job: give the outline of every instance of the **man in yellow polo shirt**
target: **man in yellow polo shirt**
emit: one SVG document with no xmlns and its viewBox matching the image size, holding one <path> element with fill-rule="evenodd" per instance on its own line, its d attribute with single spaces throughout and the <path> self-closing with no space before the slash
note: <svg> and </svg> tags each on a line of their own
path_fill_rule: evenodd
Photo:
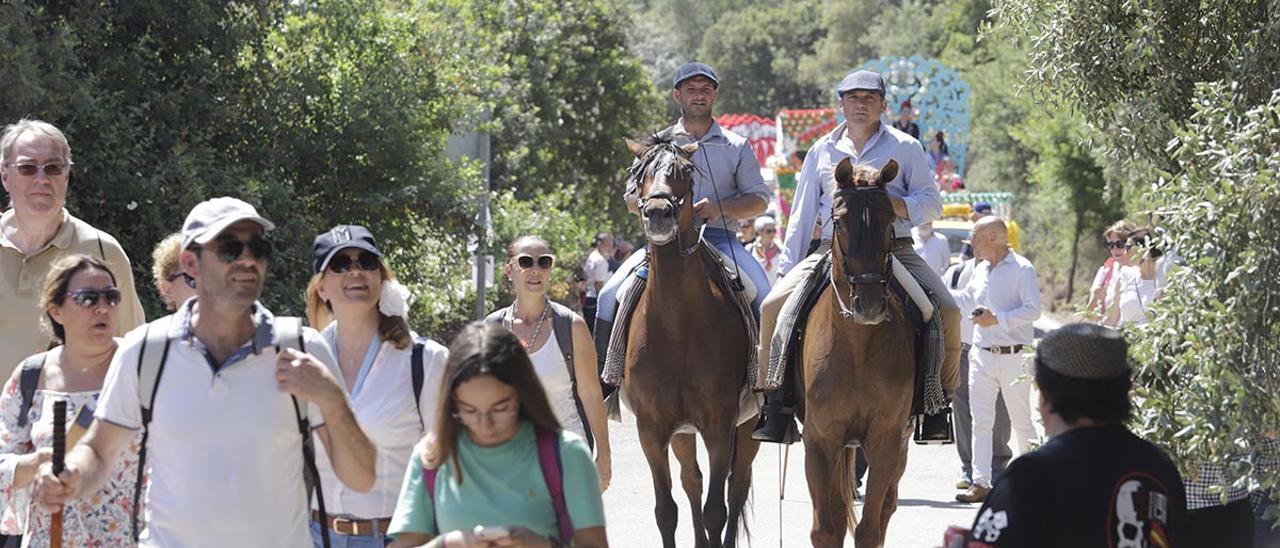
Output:
<svg viewBox="0 0 1280 548">
<path fill-rule="evenodd" d="M 144 314 L 136 293 L 129 260 L 116 239 L 68 213 L 64 208 L 71 165 L 71 152 L 65 135 L 56 127 L 43 121 L 24 119 L 6 127 L 0 139 L 0 179 L 12 205 L 0 217 L 0 380 L 6 379 L 25 357 L 48 348 L 52 336 L 41 325 L 44 312 L 38 307 L 45 276 L 54 262 L 67 254 L 87 254 L 106 261 L 123 295 L 117 315 L 117 335 L 121 335 L 144 322 Z"/>
</svg>

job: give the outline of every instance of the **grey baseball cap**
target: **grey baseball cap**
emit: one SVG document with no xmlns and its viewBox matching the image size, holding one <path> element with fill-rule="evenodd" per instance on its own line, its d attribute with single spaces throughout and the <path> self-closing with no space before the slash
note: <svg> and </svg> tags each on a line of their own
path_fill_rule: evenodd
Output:
<svg viewBox="0 0 1280 548">
<path fill-rule="evenodd" d="M 241 200 L 230 197 L 218 197 L 197 204 L 186 217 L 181 234 L 182 249 L 188 249 L 194 244 L 204 245 L 215 238 L 228 227 L 240 221 L 251 221 L 261 225 L 264 231 L 269 231 L 275 228 L 274 223 L 259 215 L 253 206 Z"/>
<path fill-rule="evenodd" d="M 1128 345 L 1119 331 L 1094 324 L 1084 323 L 1076 323 L 1066 325 L 1047 334 L 1037 347 L 1037 361 L 1053 371 L 1067 377 L 1085 380 L 1111 380 L 1121 378 L 1129 374 Z"/>
<path fill-rule="evenodd" d="M 842 80 L 837 88 L 837 94 L 843 94 L 847 92 L 856 90 L 877 91 L 883 96 L 886 92 L 884 81 L 880 74 L 867 70 L 859 70 L 849 74 Z"/>
<path fill-rule="evenodd" d="M 718 88 L 719 82 L 715 72 L 711 67 L 705 64 L 696 62 L 691 62 L 682 66 L 677 70 L 673 79 L 673 88 L 678 88 L 681 83 L 691 78 L 699 76 L 705 77 L 712 81 L 713 85 Z"/>
</svg>

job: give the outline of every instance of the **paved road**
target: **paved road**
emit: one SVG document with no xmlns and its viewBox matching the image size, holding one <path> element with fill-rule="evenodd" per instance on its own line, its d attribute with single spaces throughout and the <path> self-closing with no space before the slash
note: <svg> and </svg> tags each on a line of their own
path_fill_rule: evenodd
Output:
<svg viewBox="0 0 1280 548">
<path fill-rule="evenodd" d="M 899 508 L 891 520 L 886 543 L 887 548 L 922 548 L 940 546 L 946 526 L 954 524 L 969 526 L 978 506 L 954 502 L 954 484 L 959 474 L 959 462 L 954 446 L 912 446 L 908 458 L 908 464 L 900 485 Z M 787 463 L 787 481 L 785 497 L 780 497 L 780 471 L 784 456 L 778 445 L 764 444 L 753 466 L 754 487 L 749 506 L 750 545 L 758 547 L 806 547 L 812 520 L 812 507 L 805 480 L 803 443 L 792 445 Z M 624 411 L 623 422 L 610 424 L 610 435 L 613 448 L 613 482 L 604 497 L 610 544 L 622 548 L 661 547 L 661 540 L 654 518 L 654 496 L 651 477 L 636 434 L 634 417 Z M 671 458 L 675 489 L 673 496 L 680 508 L 679 523 L 676 539 L 679 546 L 692 546 L 693 541 L 687 500 L 679 486 L 677 462 Z M 1055 328 L 1057 323 L 1048 320 L 1037 324 L 1037 334 Z M 707 474 L 705 453 L 700 446 L 702 470 Z M 845 545 L 854 545 L 850 536 Z"/>
</svg>

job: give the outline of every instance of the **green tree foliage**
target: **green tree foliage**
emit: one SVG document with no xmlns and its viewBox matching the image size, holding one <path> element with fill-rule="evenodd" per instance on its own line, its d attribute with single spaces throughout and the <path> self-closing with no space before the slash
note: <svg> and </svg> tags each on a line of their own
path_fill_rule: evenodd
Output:
<svg viewBox="0 0 1280 548">
<path fill-rule="evenodd" d="M 1261 106 L 1242 106 L 1238 87 L 1228 84 L 1203 84 L 1198 87 L 1192 118 L 1178 133 L 1172 152 L 1180 173 L 1155 184 L 1151 194 L 1162 198 L 1158 211 L 1169 236 L 1161 245 L 1179 251 L 1187 265 L 1174 273 L 1162 298 L 1156 302 L 1155 320 L 1139 334 L 1137 388 L 1142 400 L 1138 423 L 1188 468 L 1197 461 L 1219 462 L 1231 466 L 1231 481 L 1246 482 L 1251 473 L 1250 462 L 1239 458 L 1242 450 L 1264 436 L 1273 436 L 1280 421 L 1280 344 L 1280 232 L 1274 224 L 1280 213 L 1280 90 Z M 1259 478 L 1265 488 L 1275 488 L 1280 479 L 1275 469 Z"/>
<path fill-rule="evenodd" d="M 722 83 L 717 103 L 720 112 L 749 113 L 770 116 L 782 108 L 816 107 L 828 102 L 831 92 L 796 79 L 796 68 L 801 60 L 814 53 L 813 48 L 822 31 L 817 21 L 821 10 L 815 1 L 795 1 L 780 6 L 752 8 L 728 13 L 720 17 L 705 33 L 698 54 L 698 59 L 711 65 L 720 73 Z"/>
</svg>

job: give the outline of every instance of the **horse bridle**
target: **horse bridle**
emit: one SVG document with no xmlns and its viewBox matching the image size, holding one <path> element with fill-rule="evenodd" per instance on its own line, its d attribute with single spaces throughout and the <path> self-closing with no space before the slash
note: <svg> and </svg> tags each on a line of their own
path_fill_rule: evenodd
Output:
<svg viewBox="0 0 1280 548">
<path fill-rule="evenodd" d="M 840 262 L 841 269 L 845 273 L 845 282 L 850 285 L 848 299 L 851 304 L 854 299 L 857 285 L 880 285 L 882 290 L 886 290 L 891 274 L 891 247 L 886 251 L 883 262 L 884 267 L 882 272 L 871 272 L 854 275 L 847 274 L 850 270 L 847 261 L 847 256 L 842 247 L 842 239 L 835 238 L 834 250 Z M 835 277 L 835 269 L 831 268 L 830 273 L 833 292 L 840 308 L 840 314 L 842 318 L 848 319 L 854 316 L 850 306 L 846 304 L 841 296 Z M 859 192 L 884 192 L 881 187 L 856 187 L 838 190 L 836 194 L 847 202 Z M 834 223 L 834 209 L 832 218 Z"/>
<path fill-rule="evenodd" d="M 696 250 L 701 239 L 701 231 L 692 245 L 685 248 L 679 224 L 680 213 L 692 198 L 694 185 L 690 184 L 688 192 L 678 196 L 667 192 L 656 192 L 643 197 L 640 201 L 641 212 L 653 200 L 659 200 L 667 202 L 671 207 L 677 224 L 676 233 L 677 250 L 681 256 L 689 256 Z M 638 174 L 643 181 L 645 169 Z"/>
</svg>

